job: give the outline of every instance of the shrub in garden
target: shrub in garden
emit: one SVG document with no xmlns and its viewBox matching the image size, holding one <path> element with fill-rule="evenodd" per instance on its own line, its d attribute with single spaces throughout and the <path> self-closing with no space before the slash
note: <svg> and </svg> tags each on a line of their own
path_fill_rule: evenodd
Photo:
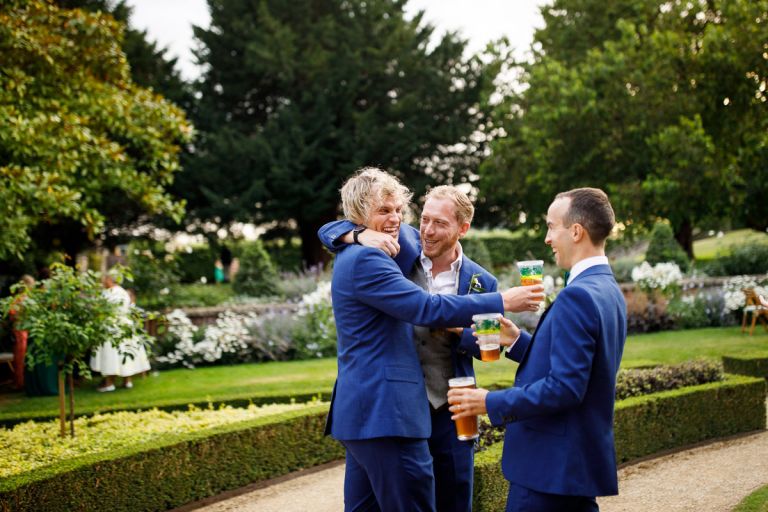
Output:
<svg viewBox="0 0 768 512">
<path fill-rule="evenodd" d="M 180 282 L 185 283 L 200 283 L 203 278 L 209 283 L 214 283 L 214 266 L 217 256 L 208 244 L 200 246 L 190 246 L 176 253 L 177 265 Z"/>
<path fill-rule="evenodd" d="M 319 282 L 330 280 L 330 274 L 318 267 L 298 272 L 280 272 L 280 276 L 276 284 L 279 295 L 289 302 L 299 302 L 303 296 L 312 292 L 317 288 Z"/>
<path fill-rule="evenodd" d="M 183 365 L 190 368 L 203 364 L 218 364 L 329 357 L 336 354 L 336 332 L 330 300 L 330 282 L 325 281 L 318 284 L 316 290 L 302 297 L 297 313 L 238 314 L 228 311 L 220 314 L 215 324 L 197 328 L 182 311 L 176 310 L 166 316 L 167 328 L 156 345 L 155 362 L 160 366 L 171 367 Z"/>
<path fill-rule="evenodd" d="M 64 385 L 64 375 L 69 376 L 71 433 L 74 437 L 74 391 L 73 374 L 76 368 L 83 376 L 90 377 L 90 369 L 86 359 L 88 353 L 105 343 L 110 343 L 117 347 L 121 340 L 129 338 L 146 342 L 147 336 L 143 329 L 143 322 L 137 310 L 132 310 L 129 318 L 105 295 L 98 275 L 92 271 L 80 272 L 62 264 L 54 264 L 51 269 L 51 276 L 32 288 L 21 286 L 14 287 L 12 296 L 0 300 L 0 310 L 5 318 L 13 308 L 18 319 L 20 329 L 28 331 L 30 340 L 25 361 L 30 368 L 40 364 L 50 365 L 57 361 L 60 404 L 61 437 L 65 436 Z M 123 279 L 118 266 L 118 283 Z"/>
<path fill-rule="evenodd" d="M 676 263 L 684 272 L 688 269 L 690 264 L 689 258 L 683 249 L 674 237 L 674 234 L 669 224 L 665 222 L 657 222 L 652 229 L 648 248 L 644 259 L 651 264 L 670 262 Z"/>
<path fill-rule="evenodd" d="M 725 294 L 723 290 L 712 290 L 692 295 L 685 295 L 681 297 L 672 299 L 667 306 L 667 313 L 671 318 L 676 328 L 685 329 L 708 327 L 718 327 L 735 325 L 737 321 L 736 316 L 726 308 L 725 299 Z"/>
<path fill-rule="evenodd" d="M 733 248 L 730 254 L 723 256 L 719 256 L 712 260 L 701 263 L 700 267 L 702 271 L 709 275 L 720 276 L 734 276 L 744 274 L 748 275 L 763 274 L 768 273 L 768 244 L 762 243 L 749 243 Z"/>
<path fill-rule="evenodd" d="M 282 271 L 293 272 L 299 272 L 302 268 L 301 242 L 299 238 L 287 237 L 287 239 L 281 238 L 276 238 L 263 241 L 263 246 L 278 269 Z"/>
<path fill-rule="evenodd" d="M 617 376 L 616 395 L 617 400 L 690 386 L 720 381 L 724 378 L 722 367 L 719 363 L 703 360 L 695 360 L 676 365 L 645 369 L 628 369 L 620 370 Z"/>
<path fill-rule="evenodd" d="M 79 417 L 75 421 L 80 436 L 54 439 L 57 427 L 55 421 L 25 422 L 8 429 L 0 429 L 0 446 L 4 447 L 3 457 L 4 463 L 0 468 L 0 479 L 19 474 L 30 472 L 77 457 L 149 443 L 168 435 L 180 435 L 283 413 L 322 405 L 321 401 L 312 401 L 299 404 L 273 404 L 258 406 L 252 404 L 247 407 L 237 408 L 229 406 L 214 408 L 211 403 L 207 409 L 190 406 L 184 411 L 163 411 L 156 409 L 135 412 L 123 411 Z"/>
<path fill-rule="evenodd" d="M 648 369 L 626 369 L 620 370 L 617 376 L 616 391 L 616 401 L 623 400 L 630 397 L 648 395 L 659 392 L 697 385 L 723 381 L 724 377 L 722 366 L 714 361 L 696 360 L 677 365 L 665 366 Z M 483 451 L 492 445 L 504 440 L 504 426 L 494 426 L 482 418 L 479 425 L 479 438 L 476 451 Z"/>
<path fill-rule="evenodd" d="M 239 255 L 240 267 L 234 279 L 233 288 L 237 294 L 256 296 L 266 296 L 277 295 L 278 291 L 276 283 L 279 277 L 270 258 L 259 240 L 244 244 Z"/>
<path fill-rule="evenodd" d="M 171 287 L 179 282 L 177 263 L 173 254 L 167 252 L 161 247 L 149 241 L 133 241 L 128 248 L 127 262 L 132 274 L 132 278 L 126 287 L 132 287 L 141 300 L 142 305 L 149 305 L 146 301 L 163 303 L 162 297 L 169 294 Z"/>
<path fill-rule="evenodd" d="M 745 275 L 743 276 L 735 276 L 725 281 L 723 285 L 725 309 L 732 312 L 736 312 L 742 309 L 746 304 L 746 297 L 743 292 L 744 289 L 753 288 L 759 295 L 768 296 L 768 290 L 764 285 L 767 280 Z"/>
<path fill-rule="evenodd" d="M 632 281 L 632 271 L 637 265 L 637 261 L 633 258 L 626 257 L 628 258 L 621 258 L 611 261 L 611 267 L 615 278 L 618 283 L 626 283 Z"/>
<path fill-rule="evenodd" d="M 299 307 L 298 315 L 303 321 L 293 332 L 294 339 L 298 358 L 327 357 L 336 354 L 336 347 L 337 335 L 331 302 L 331 281 L 320 282 L 315 291 L 303 297 Z"/>
<path fill-rule="evenodd" d="M 465 255 L 486 269 L 493 270 L 494 264 L 487 246 L 482 238 L 466 238 L 461 241 L 463 251 Z"/>
</svg>

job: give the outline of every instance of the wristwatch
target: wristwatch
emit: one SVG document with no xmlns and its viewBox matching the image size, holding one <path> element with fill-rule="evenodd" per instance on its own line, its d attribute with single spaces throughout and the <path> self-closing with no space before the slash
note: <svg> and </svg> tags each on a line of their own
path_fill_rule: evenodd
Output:
<svg viewBox="0 0 768 512">
<path fill-rule="evenodd" d="M 359 240 L 358 238 L 361 233 L 367 229 L 367 226 L 363 225 L 358 225 L 360 226 L 355 227 L 352 232 L 353 234 L 353 240 L 355 244 L 360 244 Z"/>
</svg>

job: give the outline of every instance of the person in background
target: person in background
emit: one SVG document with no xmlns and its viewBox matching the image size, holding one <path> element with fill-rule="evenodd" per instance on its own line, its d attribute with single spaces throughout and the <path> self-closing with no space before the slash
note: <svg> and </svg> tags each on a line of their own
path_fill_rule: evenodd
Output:
<svg viewBox="0 0 768 512">
<path fill-rule="evenodd" d="M 28 342 L 28 331 L 17 329 L 18 316 L 23 304 L 26 294 L 23 293 L 17 296 L 9 313 L 13 327 L 14 347 L 13 351 L 14 357 L 14 387 L 19 390 L 24 389 L 25 360 Z M 20 278 L 20 283 L 24 285 L 26 289 L 30 289 L 35 286 L 35 281 L 33 277 L 25 274 Z"/>
<path fill-rule="evenodd" d="M 100 392 L 110 392 L 115 390 L 115 377 L 123 377 L 123 386 L 129 389 L 133 387 L 132 377 L 149 370 L 150 366 L 146 351 L 142 343 L 137 340 L 129 339 L 121 341 L 117 348 L 109 342 L 102 344 L 91 357 L 90 366 L 92 370 L 101 373 L 104 379 L 101 385 L 96 389 Z M 123 315 L 126 321 L 130 321 L 129 314 L 132 303 L 130 294 L 121 286 L 117 283 L 115 275 L 109 272 L 104 275 L 102 281 L 105 288 L 104 293 L 109 300 L 118 305 L 119 314 Z"/>
<path fill-rule="evenodd" d="M 214 280 L 216 284 L 223 283 L 226 279 L 224 265 L 220 259 L 215 261 L 214 268 Z"/>
</svg>

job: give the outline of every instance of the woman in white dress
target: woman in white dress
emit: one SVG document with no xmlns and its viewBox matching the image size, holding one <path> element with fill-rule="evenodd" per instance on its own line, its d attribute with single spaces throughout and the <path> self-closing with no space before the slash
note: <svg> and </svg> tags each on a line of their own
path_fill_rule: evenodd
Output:
<svg viewBox="0 0 768 512">
<path fill-rule="evenodd" d="M 107 341 L 99 347 L 91 357 L 90 366 L 92 370 L 101 373 L 104 378 L 102 385 L 96 389 L 101 392 L 115 391 L 115 376 L 123 377 L 125 388 L 133 388 L 132 376 L 149 370 L 150 366 L 146 351 L 142 343 L 137 340 L 129 339 L 121 342 L 117 348 Z M 129 321 L 129 311 L 132 306 L 130 296 L 127 291 L 116 283 L 114 276 L 108 274 L 103 277 L 103 283 L 105 287 L 104 294 L 111 302 L 118 304 L 118 310 L 124 316 L 125 321 Z"/>
</svg>

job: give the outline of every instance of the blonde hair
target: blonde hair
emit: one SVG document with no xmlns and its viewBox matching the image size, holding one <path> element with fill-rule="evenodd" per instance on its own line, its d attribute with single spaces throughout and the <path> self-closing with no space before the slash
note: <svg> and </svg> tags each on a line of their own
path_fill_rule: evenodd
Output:
<svg viewBox="0 0 768 512">
<path fill-rule="evenodd" d="M 447 199 L 453 202 L 455 209 L 456 218 L 461 225 L 467 222 L 471 223 L 474 213 L 474 207 L 469 197 L 455 186 L 441 185 L 430 190 L 425 197 L 425 202 L 430 199 Z"/>
<path fill-rule="evenodd" d="M 363 167 L 347 180 L 340 190 L 341 194 L 343 211 L 346 218 L 357 224 L 363 224 L 368 219 L 370 212 L 376 201 L 380 201 L 386 198 L 392 198 L 402 203 L 403 210 L 406 210 L 413 194 L 395 177 L 377 168 L 371 167 Z"/>
</svg>

